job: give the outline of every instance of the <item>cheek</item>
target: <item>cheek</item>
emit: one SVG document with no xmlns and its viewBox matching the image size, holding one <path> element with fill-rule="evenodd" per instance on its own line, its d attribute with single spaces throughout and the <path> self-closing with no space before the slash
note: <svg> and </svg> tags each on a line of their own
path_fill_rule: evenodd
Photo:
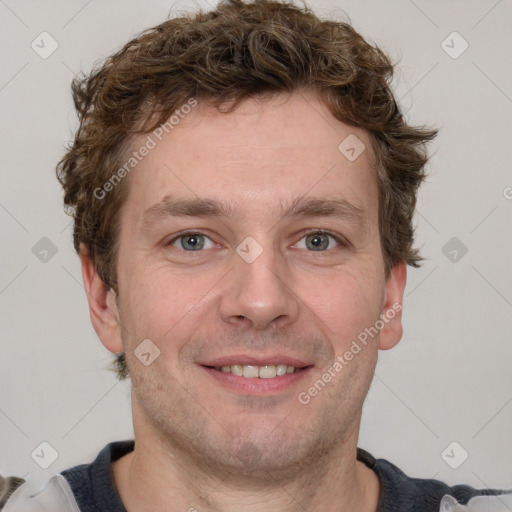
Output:
<svg viewBox="0 0 512 512">
<path fill-rule="evenodd" d="M 344 272 L 316 281 L 315 288 L 311 288 L 311 279 L 301 284 L 303 301 L 315 314 L 325 329 L 325 333 L 328 338 L 333 340 L 333 344 L 338 349 L 350 344 L 364 329 L 374 324 L 379 317 L 380 311 L 380 300 L 381 290 L 377 284 L 378 280 L 369 276 L 368 272 L 365 277 L 356 273 Z"/>
<path fill-rule="evenodd" d="M 203 276 L 188 276 L 176 269 L 172 270 L 165 266 L 153 267 L 137 266 L 142 271 L 126 275 L 123 285 L 126 292 L 125 303 L 122 311 L 124 319 L 129 323 L 128 335 L 132 344 L 147 338 L 153 341 L 163 352 L 171 349 L 178 352 L 180 339 L 187 340 L 187 328 L 197 326 L 208 302 L 208 294 L 219 279 L 207 274 Z"/>
</svg>

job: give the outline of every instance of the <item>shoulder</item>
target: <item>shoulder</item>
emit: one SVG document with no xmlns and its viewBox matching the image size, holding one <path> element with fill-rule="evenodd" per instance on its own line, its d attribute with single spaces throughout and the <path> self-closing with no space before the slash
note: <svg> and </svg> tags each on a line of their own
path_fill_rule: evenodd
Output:
<svg viewBox="0 0 512 512">
<path fill-rule="evenodd" d="M 37 486 L 30 482 L 26 482 L 19 486 L 10 497 L 2 510 L 4 512 L 53 512 L 57 510 L 60 512 L 79 512 L 79 509 L 69 485 L 62 475 L 54 475 L 43 487 Z"/>
<path fill-rule="evenodd" d="M 381 493 L 378 512 L 403 512 L 407 511 L 416 512 L 470 512 L 512 510 L 512 489 L 505 490 L 497 489 L 476 489 L 467 485 L 450 486 L 440 480 L 412 478 L 408 476 L 395 465 L 384 459 L 376 459 L 365 450 L 358 449 L 358 459 L 375 471 L 379 478 L 381 485 Z"/>
<path fill-rule="evenodd" d="M 25 482 L 15 490 L 8 500 L 1 512 L 72 512 L 106 510 L 111 512 L 124 511 L 113 482 L 111 470 L 111 462 L 134 449 L 134 441 L 121 441 L 108 444 L 99 453 L 93 462 L 72 467 L 50 478 L 45 485 L 39 486 L 31 482 Z"/>
</svg>

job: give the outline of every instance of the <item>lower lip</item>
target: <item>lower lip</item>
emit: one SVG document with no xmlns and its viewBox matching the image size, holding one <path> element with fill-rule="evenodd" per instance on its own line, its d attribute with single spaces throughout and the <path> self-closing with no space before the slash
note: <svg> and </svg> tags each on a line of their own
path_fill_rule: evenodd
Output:
<svg viewBox="0 0 512 512">
<path fill-rule="evenodd" d="M 288 373 L 284 375 L 266 379 L 262 378 L 248 378 L 235 375 L 229 372 L 224 372 L 205 366 L 201 367 L 210 374 L 214 378 L 223 385 L 230 389 L 247 395 L 276 394 L 287 390 L 297 383 L 301 381 L 308 376 L 313 367 L 309 366 L 297 372 L 292 373 Z"/>
</svg>

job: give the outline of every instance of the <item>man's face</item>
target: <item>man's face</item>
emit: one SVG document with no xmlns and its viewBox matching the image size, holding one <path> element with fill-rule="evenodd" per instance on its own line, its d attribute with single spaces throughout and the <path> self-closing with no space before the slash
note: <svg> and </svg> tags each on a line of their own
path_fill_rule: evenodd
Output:
<svg viewBox="0 0 512 512">
<path fill-rule="evenodd" d="M 378 228 L 378 192 L 368 137 L 365 132 L 338 122 L 312 93 L 246 101 L 234 112 L 226 115 L 201 103 L 168 134 L 152 149 L 129 176 L 129 193 L 121 215 L 118 269 L 120 330 L 100 333 L 105 345 L 125 351 L 132 381 L 135 435 L 151 436 L 205 463 L 227 468 L 284 470 L 335 448 L 341 439 L 357 438 L 361 409 L 376 365 L 379 336 L 372 337 L 349 362 L 344 355 L 363 330 L 372 326 L 393 302 L 400 301 L 404 284 L 395 270 L 386 282 Z M 173 202 L 206 200 L 231 207 L 219 216 L 207 209 L 205 215 L 180 215 Z M 337 148 L 351 133 L 366 145 L 366 150 L 352 162 Z M 142 363 L 133 353 L 144 339 L 160 349 L 160 355 L 149 366 Z M 381 342 L 389 349 L 401 336 L 398 315 L 380 334 Z M 331 378 L 311 394 L 307 391 L 330 369 Z M 270 378 L 252 378 L 264 365 Z M 295 366 L 296 371 L 273 377 L 274 371 L 281 373 L 284 367 Z M 337 201 L 337 213 L 332 215 L 331 204 L 323 201 Z M 143 135 L 132 147 L 137 149 L 147 138 Z M 338 355 L 345 364 L 332 369 Z M 141 359 L 153 359 L 152 348 Z"/>
</svg>

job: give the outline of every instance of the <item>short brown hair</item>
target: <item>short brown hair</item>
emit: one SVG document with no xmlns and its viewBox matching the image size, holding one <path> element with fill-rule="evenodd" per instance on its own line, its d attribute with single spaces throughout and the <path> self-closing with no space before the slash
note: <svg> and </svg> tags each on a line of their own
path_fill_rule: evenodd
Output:
<svg viewBox="0 0 512 512">
<path fill-rule="evenodd" d="M 380 49 L 366 41 L 350 24 L 319 19 L 308 7 L 299 8 L 291 3 L 268 0 L 222 0 L 214 11 L 202 11 L 169 20 L 140 34 L 86 75 L 72 81 L 72 93 L 80 124 L 73 142 L 57 167 L 57 176 L 64 189 L 64 204 L 74 219 L 74 246 L 78 253 L 81 242 L 85 245 L 98 273 L 107 287 L 117 291 L 116 261 L 120 211 L 127 193 L 124 183 L 114 187 L 105 201 L 95 194 L 118 170 L 135 135 L 149 133 L 167 121 L 174 112 L 192 98 L 209 102 L 221 112 L 231 112 L 245 99 L 264 94 L 274 94 L 307 88 L 316 91 L 337 119 L 347 124 L 367 130 L 375 155 L 379 197 L 379 227 L 386 277 L 397 263 L 404 262 L 417 268 L 422 259 L 414 245 L 413 219 L 417 190 L 425 176 L 424 169 L 428 159 L 425 144 L 436 136 L 436 130 L 409 126 L 404 120 L 390 87 L 394 66 Z M 118 376 L 123 377 L 127 374 L 123 355 L 117 359 Z"/>
</svg>

